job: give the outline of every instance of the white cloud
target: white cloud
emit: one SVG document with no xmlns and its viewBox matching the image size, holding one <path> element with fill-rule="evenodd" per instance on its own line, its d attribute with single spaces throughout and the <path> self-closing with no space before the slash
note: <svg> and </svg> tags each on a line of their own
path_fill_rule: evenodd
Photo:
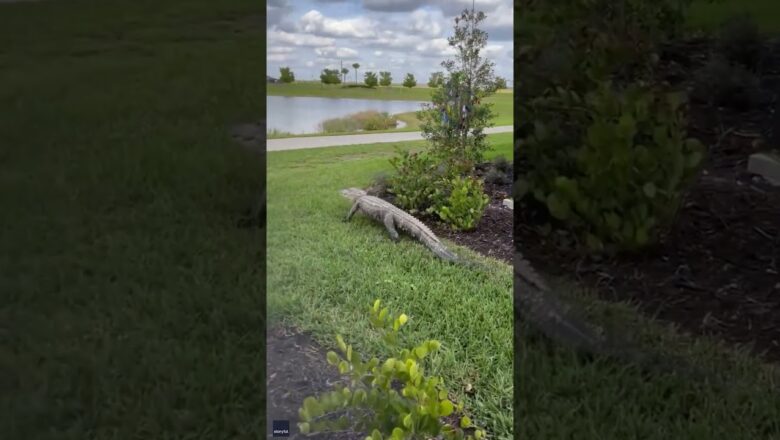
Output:
<svg viewBox="0 0 780 440">
<path fill-rule="evenodd" d="M 419 0 L 363 0 L 363 5 L 366 9 L 374 11 L 391 12 L 398 12 L 411 11 L 416 9 L 423 3 Z"/>
<path fill-rule="evenodd" d="M 321 47 L 323 48 L 316 48 L 315 51 L 316 54 L 322 57 L 339 58 L 353 58 L 358 56 L 358 52 L 356 50 L 349 48 Z"/>
<path fill-rule="evenodd" d="M 365 70 L 390 70 L 395 80 L 400 81 L 407 72 L 414 73 L 417 78 L 427 77 L 432 71 L 443 71 L 440 62 L 455 55 L 446 38 L 452 34 L 453 20 L 464 9 L 470 9 L 472 0 L 311 0 L 307 2 L 287 0 L 270 0 L 268 5 L 285 14 L 283 19 L 268 27 L 268 57 L 269 71 L 277 71 L 279 66 L 290 65 L 301 70 L 302 77 L 316 77 L 323 68 L 339 68 L 341 62 L 350 65 L 358 61 Z M 488 46 L 482 50 L 482 55 L 494 62 L 497 75 L 507 78 L 512 76 L 513 5 L 508 0 L 476 0 L 476 8 L 485 12 L 488 18 L 479 26 L 489 34 Z"/>
<path fill-rule="evenodd" d="M 433 14 L 433 13 L 423 9 L 417 9 L 411 15 L 411 23 L 409 27 L 413 32 L 430 37 L 436 37 L 440 36 L 442 32 L 442 28 L 439 22 L 442 19 L 441 14 Z"/>
<path fill-rule="evenodd" d="M 436 38 L 438 39 L 429 40 L 421 43 L 416 46 L 415 49 L 418 53 L 428 56 L 435 57 L 445 57 L 454 55 L 456 52 L 454 48 L 449 45 L 447 39 L 443 38 Z"/>
<path fill-rule="evenodd" d="M 275 47 L 271 47 L 267 48 L 267 53 L 270 54 L 283 54 L 292 53 L 295 49 L 291 47 L 281 46 L 273 46 Z"/>
<path fill-rule="evenodd" d="M 338 37 L 363 38 L 373 37 L 375 34 L 376 23 L 365 17 L 361 17 L 341 20 L 325 17 L 320 11 L 312 10 L 302 16 L 298 24 L 300 30 L 311 34 Z"/>
<path fill-rule="evenodd" d="M 267 60 L 270 61 L 277 61 L 275 62 L 287 61 L 291 59 L 292 57 L 288 54 L 271 54 L 267 56 Z"/>
<path fill-rule="evenodd" d="M 335 43 L 335 39 L 300 33 L 294 33 L 278 30 L 268 30 L 267 34 L 269 47 L 277 44 L 298 46 L 317 47 L 330 46 Z"/>
</svg>

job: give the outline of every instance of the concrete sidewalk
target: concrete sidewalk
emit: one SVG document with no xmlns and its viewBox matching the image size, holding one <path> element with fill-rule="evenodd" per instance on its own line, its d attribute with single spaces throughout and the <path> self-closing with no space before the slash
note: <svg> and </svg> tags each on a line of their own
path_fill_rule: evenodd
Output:
<svg viewBox="0 0 780 440">
<path fill-rule="evenodd" d="M 277 139 L 267 139 L 267 151 L 279 151 L 337 146 L 380 143 L 405 142 L 423 140 L 421 132 L 401 132 L 397 133 L 383 133 L 329 136 L 301 137 Z M 506 126 L 492 127 L 485 129 L 485 134 L 505 133 L 513 131 L 513 126 Z"/>
</svg>

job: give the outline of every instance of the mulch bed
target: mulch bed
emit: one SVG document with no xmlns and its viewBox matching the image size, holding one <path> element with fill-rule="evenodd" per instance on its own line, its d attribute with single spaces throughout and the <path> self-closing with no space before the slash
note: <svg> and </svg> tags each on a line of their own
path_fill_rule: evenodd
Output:
<svg viewBox="0 0 780 440">
<path fill-rule="evenodd" d="M 511 197 L 511 184 L 494 184 L 485 182 L 485 193 L 490 197 L 490 202 L 483 216 L 473 231 L 456 231 L 435 217 L 426 217 L 422 218 L 435 234 L 440 237 L 445 238 L 461 246 L 467 247 L 480 254 L 512 264 L 514 252 L 513 233 L 514 214 L 512 210 L 503 206 L 503 200 Z M 477 167 L 475 176 L 482 178 L 489 167 L 485 164 Z"/>
<path fill-rule="evenodd" d="M 514 252 L 513 231 L 514 215 L 512 210 L 503 206 L 503 200 L 511 197 L 511 183 L 505 184 L 484 182 L 484 189 L 490 200 L 482 217 L 473 231 L 458 231 L 454 230 L 435 215 L 419 215 L 418 218 L 423 222 L 438 236 L 449 240 L 458 245 L 466 247 L 482 255 L 512 264 Z M 478 164 L 474 176 L 482 179 L 490 168 L 490 163 Z M 392 195 L 384 194 L 379 196 L 393 204 L 394 202 Z M 512 176 L 509 172 L 508 181 L 512 181 Z"/>
<path fill-rule="evenodd" d="M 714 336 L 729 343 L 748 346 L 753 353 L 771 362 L 780 362 L 780 189 L 746 172 L 748 156 L 754 152 L 768 149 L 766 145 L 780 146 L 780 115 L 777 111 L 777 98 L 780 94 L 780 45 L 774 43 L 772 54 L 761 78 L 764 97 L 762 108 L 746 112 L 717 108 L 698 102 L 691 104 L 689 133 L 709 147 L 709 153 L 700 176 L 690 189 L 678 218 L 672 229 L 656 247 L 639 255 L 626 255 L 599 260 L 556 246 L 551 239 L 540 234 L 535 226 L 546 220 L 538 207 L 529 202 L 520 207 L 515 228 L 515 239 L 521 252 L 541 270 L 552 275 L 574 277 L 582 286 L 595 289 L 604 300 L 635 302 L 647 314 L 678 325 L 685 331 Z M 697 62 L 706 58 L 708 43 L 699 41 L 683 47 L 675 53 Z M 676 81 L 686 81 L 686 73 L 678 69 Z"/>
</svg>

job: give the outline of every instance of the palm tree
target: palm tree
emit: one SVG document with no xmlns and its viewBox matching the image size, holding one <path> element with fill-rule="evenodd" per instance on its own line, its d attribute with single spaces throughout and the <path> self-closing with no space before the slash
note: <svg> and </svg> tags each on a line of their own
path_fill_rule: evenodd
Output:
<svg viewBox="0 0 780 440">
<path fill-rule="evenodd" d="M 342 67 L 341 71 L 342 75 L 342 81 L 345 82 L 346 82 L 346 76 L 348 73 L 348 68 L 346 68 Z"/>
<path fill-rule="evenodd" d="M 355 70 L 356 79 L 355 81 L 356 85 L 358 81 L 358 70 L 360 66 L 358 63 L 354 63 L 352 66 Z"/>
</svg>

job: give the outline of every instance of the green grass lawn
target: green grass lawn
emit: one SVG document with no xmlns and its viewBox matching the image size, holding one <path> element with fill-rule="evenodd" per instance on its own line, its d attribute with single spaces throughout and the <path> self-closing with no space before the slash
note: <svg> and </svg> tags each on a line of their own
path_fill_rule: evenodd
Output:
<svg viewBox="0 0 780 440">
<path fill-rule="evenodd" d="M 712 388 L 704 383 L 694 383 L 670 374 L 644 375 L 627 364 L 602 358 L 589 362 L 579 358 L 570 350 L 531 341 L 532 330 L 524 327 L 520 330 L 520 348 L 517 354 L 519 388 L 515 387 L 518 406 L 515 413 L 517 438 L 571 439 L 595 440 L 600 439 L 773 439 L 780 438 L 780 401 L 778 376 L 780 369 L 771 374 L 769 368 L 748 355 L 728 350 L 721 345 L 704 338 L 683 337 L 672 329 L 643 318 L 633 307 L 593 300 L 594 294 L 579 292 L 569 284 L 558 281 L 555 285 L 563 291 L 578 292 L 571 296 L 572 301 L 587 312 L 594 322 L 605 323 L 615 331 L 630 335 L 649 350 L 658 350 L 688 359 L 699 368 L 709 371 L 718 371 L 734 388 L 726 391 Z"/>
<path fill-rule="evenodd" d="M 273 96 L 304 96 L 334 98 L 397 100 L 429 101 L 432 88 L 424 87 L 406 88 L 401 86 L 379 87 L 374 89 L 362 88 L 349 88 L 338 85 L 324 85 L 319 82 L 300 81 L 289 84 L 268 84 L 267 94 Z M 502 89 L 484 101 L 493 105 L 495 116 L 492 122 L 496 126 L 513 125 L 513 94 L 511 90 Z M 419 131 L 419 122 L 412 112 L 398 114 L 400 119 L 407 123 L 407 126 L 398 129 L 371 131 L 371 133 L 379 133 L 403 131 Z M 286 133 L 273 133 L 270 138 L 297 137 L 352 134 L 344 132 L 342 133 L 321 133 L 305 135 L 298 135 Z"/>
<path fill-rule="evenodd" d="M 340 333 L 362 353 L 387 357 L 378 351 L 379 341 L 368 329 L 367 310 L 378 297 L 396 313 L 405 312 L 412 318 L 402 334 L 410 344 L 434 337 L 443 343 L 443 351 L 432 359 L 430 373 L 444 376 L 449 389 L 464 398 L 464 385 L 471 382 L 477 391 L 475 397 L 465 400 L 477 422 L 486 427 L 495 438 L 512 439 L 512 383 L 513 373 L 511 271 L 507 265 L 496 261 L 490 271 L 471 270 L 440 261 L 419 243 L 409 239 L 393 244 L 383 226 L 359 214 L 349 223 L 341 222 L 351 204 L 337 190 L 351 186 L 365 187 L 375 173 L 392 170 L 387 160 L 394 155 L 395 144 L 376 144 L 268 153 L 268 229 L 273 232 L 268 235 L 268 324 L 281 321 L 312 332 L 321 343 L 330 348 L 334 347 L 333 334 Z M 512 137 L 509 133 L 489 136 L 494 148 L 490 155 L 512 156 Z M 452 246 L 456 251 L 472 258 L 481 258 L 463 248 Z M 405 143 L 402 148 L 421 148 L 423 142 Z"/>
<path fill-rule="evenodd" d="M 771 34 L 780 34 L 780 2 L 773 0 L 720 0 L 713 2 L 707 2 L 700 0 L 693 3 L 691 8 L 689 21 L 691 26 L 710 30 L 715 29 L 727 18 L 735 14 L 747 12 L 751 14 L 762 31 Z"/>
<path fill-rule="evenodd" d="M 73 0 L 0 5 L 0 106 L 4 109 L 0 124 L 0 362 L 0 431 L 6 439 L 258 439 L 264 435 L 261 409 L 264 399 L 264 304 L 260 253 L 265 235 L 263 230 L 235 228 L 236 219 L 252 202 L 263 181 L 261 159 L 232 144 L 226 128 L 229 124 L 257 120 L 262 116 L 265 31 L 265 18 L 256 1 Z"/>
</svg>

